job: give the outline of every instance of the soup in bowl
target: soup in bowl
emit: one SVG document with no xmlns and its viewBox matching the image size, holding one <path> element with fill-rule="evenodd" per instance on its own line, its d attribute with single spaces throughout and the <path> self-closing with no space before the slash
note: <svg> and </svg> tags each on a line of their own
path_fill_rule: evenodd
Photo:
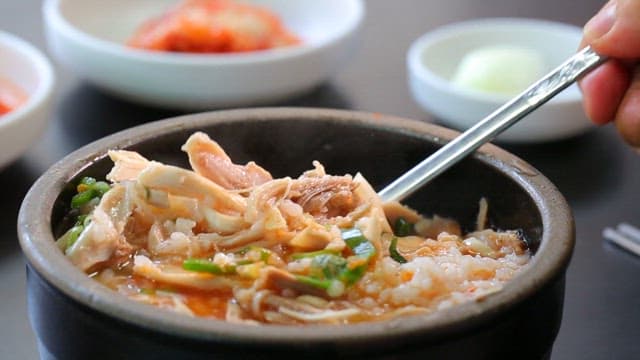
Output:
<svg viewBox="0 0 640 360">
<path fill-rule="evenodd" d="M 573 223 L 564 199 L 547 179 L 523 161 L 489 144 L 399 205 L 380 204 L 375 192 L 455 136 L 455 132 L 425 123 L 375 114 L 322 109 L 279 108 L 224 111 L 185 116 L 140 126 L 92 143 L 63 159 L 40 178 L 25 199 L 19 218 L 20 240 L 28 260 L 29 312 L 43 354 L 59 358 L 90 356 L 96 351 L 110 358 L 145 356 L 163 358 L 238 357 L 246 358 L 349 357 L 392 358 L 426 356 L 452 358 L 507 355 L 541 357 L 549 354 L 561 320 L 565 270 L 573 247 Z M 97 256 L 89 250 L 109 236 L 100 225 L 99 211 L 112 218 L 126 198 L 140 197 L 129 232 L 144 235 L 124 237 L 129 247 Z M 208 207 L 204 214 L 148 220 L 139 214 L 145 209 L 175 209 L 185 198 L 198 199 L 196 208 Z M 504 280 L 486 288 L 475 277 L 446 285 L 451 292 L 433 291 L 447 273 L 478 272 Z M 98 183 L 108 186 L 104 193 L 96 190 L 82 205 L 78 201 Z M 70 242 L 69 231 L 81 224 L 84 228 Z M 238 236 L 261 226 L 257 236 Z M 165 216 L 167 211 L 154 210 L 145 214 Z M 491 238 L 503 236 L 499 247 Z M 480 263 L 494 270 L 477 270 Z M 77 210 L 91 203 L 83 215 Z M 196 288 L 207 284 L 224 288 Z M 268 188 L 276 197 L 263 196 Z M 300 184 L 314 183 L 310 191 Z"/>
</svg>

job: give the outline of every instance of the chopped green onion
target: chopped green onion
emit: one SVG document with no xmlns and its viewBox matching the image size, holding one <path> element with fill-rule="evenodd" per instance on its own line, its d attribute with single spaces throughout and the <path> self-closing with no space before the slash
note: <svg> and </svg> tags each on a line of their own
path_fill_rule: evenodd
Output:
<svg viewBox="0 0 640 360">
<path fill-rule="evenodd" d="M 240 266 L 245 265 L 254 264 L 255 262 L 251 260 L 247 259 L 243 260 L 236 261 L 236 265 Z"/>
<path fill-rule="evenodd" d="M 347 230 L 342 231 L 342 237 L 346 244 L 353 252 L 357 256 L 369 260 L 376 254 L 376 250 L 372 243 L 364 236 L 360 230 L 356 228 L 354 228 Z"/>
<path fill-rule="evenodd" d="M 110 190 L 110 188 L 111 188 L 109 184 L 103 181 L 100 181 L 93 184 L 92 189 L 96 191 L 99 195 L 100 197 Z"/>
<path fill-rule="evenodd" d="M 404 218 L 400 217 L 396 220 L 394 227 L 394 234 L 397 236 L 402 237 L 410 235 L 412 230 L 412 224 L 408 222 L 404 219 Z"/>
<path fill-rule="evenodd" d="M 81 234 L 91 221 L 90 213 L 93 207 L 106 192 L 110 190 L 110 185 L 103 181 L 96 181 L 96 179 L 91 177 L 83 177 L 76 187 L 77 193 L 71 198 L 71 208 L 73 209 L 69 215 L 73 217 L 77 215 L 75 224 L 56 241 L 59 248 L 65 251 L 75 244 Z"/>
<path fill-rule="evenodd" d="M 342 232 L 343 239 L 347 245 L 352 251 L 356 258 L 365 260 L 364 264 L 353 267 L 347 266 L 346 270 L 340 274 L 340 279 L 347 285 L 351 285 L 360 280 L 368 267 L 370 261 L 376 254 L 376 248 L 362 233 L 359 229 L 353 228 Z"/>
<path fill-rule="evenodd" d="M 344 241 L 354 254 L 354 257 L 348 258 L 345 270 L 341 272 L 339 277 L 341 281 L 347 285 L 352 285 L 356 282 L 361 279 L 369 265 L 369 261 L 376 255 L 376 248 L 362 233 L 359 229 L 355 228 L 341 232 Z M 356 262 L 357 266 L 351 266 Z"/>
<path fill-rule="evenodd" d="M 356 256 L 369 260 L 370 259 L 376 254 L 376 250 L 373 244 L 367 240 L 367 241 L 360 244 L 356 247 L 352 249 L 354 252 Z"/>
<path fill-rule="evenodd" d="M 402 256 L 398 251 L 397 248 L 397 244 L 398 238 L 394 236 L 391 241 L 390 243 L 389 250 L 390 257 L 397 262 L 402 264 L 407 263 L 407 259 Z"/>
<path fill-rule="evenodd" d="M 298 275 L 297 278 L 300 282 L 326 291 L 327 295 L 331 297 L 337 297 L 343 295 L 346 287 L 354 284 L 363 277 L 369 265 L 369 261 L 376 255 L 376 247 L 364 236 L 360 230 L 355 228 L 342 231 L 342 239 L 354 255 L 348 258 L 344 258 L 334 251 L 328 250 L 321 250 L 312 252 L 292 254 L 292 258 L 297 260 L 307 258 L 312 258 L 311 269 L 309 276 Z"/>
<path fill-rule="evenodd" d="M 343 295 L 345 290 L 345 284 L 338 280 L 334 279 L 319 279 L 314 277 L 299 275 L 297 275 L 296 278 L 300 283 L 308 285 L 326 291 L 327 295 L 334 298 Z"/>
<path fill-rule="evenodd" d="M 311 264 L 312 272 L 318 275 L 322 274 L 321 275 L 325 278 L 330 279 L 338 278 L 347 268 L 347 260 L 340 256 L 330 254 L 328 255 L 321 255 L 314 257 Z"/>
<path fill-rule="evenodd" d="M 259 256 L 259 260 L 267 263 L 271 255 L 271 251 L 262 247 L 250 245 L 243 248 L 235 252 L 235 254 L 247 257 L 248 258 L 240 261 L 249 261 L 246 263 L 250 263 L 258 261 L 254 256 L 250 256 L 252 252 L 258 252 Z"/>
<path fill-rule="evenodd" d="M 140 288 L 139 291 L 140 294 L 149 295 L 155 295 L 156 292 L 155 289 L 149 288 Z"/>
<path fill-rule="evenodd" d="M 203 272 L 210 273 L 218 275 L 222 275 L 235 274 L 236 272 L 235 266 L 230 266 L 222 267 L 206 259 L 189 258 L 183 261 L 182 267 L 186 270 L 197 272 Z"/>
<path fill-rule="evenodd" d="M 300 275 L 296 275 L 296 279 L 301 283 L 325 290 L 330 286 L 331 282 L 331 280 L 321 279 L 309 276 Z"/>
<path fill-rule="evenodd" d="M 342 238 L 349 248 L 353 249 L 362 243 L 368 241 L 364 236 L 360 230 L 356 228 L 350 228 L 352 229 L 342 230 Z"/>
<path fill-rule="evenodd" d="M 90 189 L 87 190 L 79 193 L 73 196 L 71 200 L 71 208 L 73 209 L 77 209 L 88 203 L 94 198 L 96 197 L 95 193 Z"/>
<path fill-rule="evenodd" d="M 247 246 L 245 247 L 240 249 L 235 252 L 235 254 L 240 255 L 245 255 L 254 247 L 252 246 Z"/>
<path fill-rule="evenodd" d="M 271 253 L 269 250 L 262 248 L 260 248 L 260 260 L 261 260 L 266 263 L 269 259 L 271 255 Z"/>
<path fill-rule="evenodd" d="M 352 269 L 347 269 L 340 274 L 340 280 L 347 285 L 352 285 L 363 277 L 367 267 L 367 265 L 362 265 L 356 267 Z"/>
<path fill-rule="evenodd" d="M 83 177 L 77 187 L 78 193 L 72 197 L 71 201 L 71 205 L 72 209 L 77 209 L 87 204 L 95 198 L 101 198 L 110 188 L 109 184 L 103 181 L 97 181 L 93 178 L 89 177 Z"/>
<path fill-rule="evenodd" d="M 290 256 L 294 260 L 298 260 L 306 258 L 313 258 L 322 255 L 338 255 L 338 251 L 323 249 L 325 250 L 320 250 L 311 252 L 295 253 Z"/>
<path fill-rule="evenodd" d="M 78 216 L 75 224 L 73 225 L 76 226 L 82 226 L 84 227 L 88 226 L 91 221 L 91 217 L 87 214 L 83 214 Z"/>
<path fill-rule="evenodd" d="M 56 242 L 61 250 L 65 251 L 69 248 L 76 242 L 80 235 L 89 224 L 91 222 L 91 218 L 87 215 L 79 215 L 74 225 L 64 234 L 56 241 Z"/>
<path fill-rule="evenodd" d="M 57 242 L 62 250 L 65 251 L 73 245 L 77 240 L 84 229 L 84 225 L 75 225 L 65 233 L 61 238 L 57 240 Z"/>
</svg>

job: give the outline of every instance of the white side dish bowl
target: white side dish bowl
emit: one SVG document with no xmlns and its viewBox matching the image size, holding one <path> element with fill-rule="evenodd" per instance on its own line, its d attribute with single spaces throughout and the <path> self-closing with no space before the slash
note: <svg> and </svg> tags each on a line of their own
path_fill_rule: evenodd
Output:
<svg viewBox="0 0 640 360">
<path fill-rule="evenodd" d="M 170 0 L 45 0 L 43 7 L 46 33 L 49 47 L 58 60 L 85 79 L 106 91 L 129 100 L 162 107 L 189 109 L 201 109 L 270 103 L 308 92 L 335 72 L 350 54 L 364 15 L 364 2 L 360 0 L 254 0 L 245 2 L 266 7 L 277 14 L 288 29 L 302 39 L 302 45 L 254 52 L 227 54 L 194 54 L 148 51 L 127 47 L 125 43 L 138 27 L 146 21 L 161 14 L 179 1 Z"/>
<path fill-rule="evenodd" d="M 0 116 L 0 169 L 16 159 L 30 148 L 46 129 L 48 117 L 48 109 L 51 101 L 54 83 L 54 74 L 51 64 L 40 51 L 25 41 L 9 33 L 0 31 L 0 77 L 9 81 L 25 92 L 27 96 L 26 102 L 9 112 Z"/>
<path fill-rule="evenodd" d="M 537 59 L 532 58 L 527 61 L 520 61 L 511 68 L 503 63 L 496 66 L 505 71 L 497 75 L 513 79 L 508 70 L 531 71 L 520 78 L 535 79 L 556 67 L 577 51 L 582 34 L 581 29 L 575 26 L 541 20 L 510 18 L 494 18 L 469 21 L 447 25 L 425 34 L 412 43 L 407 55 L 408 81 L 413 98 L 422 108 L 431 113 L 442 123 L 460 130 L 469 128 L 509 100 L 513 95 L 481 90 L 481 86 L 499 88 L 505 84 L 489 84 L 503 79 L 476 79 L 482 76 L 491 76 L 496 74 L 489 71 L 494 64 L 468 66 L 470 56 L 488 50 L 498 57 L 493 58 L 497 63 L 506 59 L 523 59 L 524 49 L 534 52 L 544 63 L 542 74 L 538 66 L 528 67 L 523 63 L 538 64 Z M 580 134 L 592 127 L 584 114 L 581 103 L 581 94 L 576 84 L 564 91 L 499 136 L 496 140 L 517 143 L 528 143 L 558 140 Z M 513 56 L 496 55 L 508 47 L 514 49 Z M 487 61 L 492 57 L 484 55 L 476 57 L 475 61 Z M 468 74 L 473 69 L 480 72 L 488 71 L 484 74 Z M 464 86 L 475 82 L 478 86 Z M 460 76 L 460 70 L 468 72 Z"/>
</svg>

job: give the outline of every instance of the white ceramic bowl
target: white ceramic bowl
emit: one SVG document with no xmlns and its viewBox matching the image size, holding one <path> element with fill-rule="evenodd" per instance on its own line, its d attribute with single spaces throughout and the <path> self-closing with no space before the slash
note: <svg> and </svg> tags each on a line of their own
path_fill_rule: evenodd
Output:
<svg viewBox="0 0 640 360">
<path fill-rule="evenodd" d="M 146 51 L 128 47 L 123 44 L 144 21 L 159 15 L 178 0 L 46 0 L 43 7 L 46 34 L 51 51 L 63 63 L 82 77 L 107 91 L 130 100 L 163 107 L 190 109 L 201 109 L 270 103 L 307 92 L 328 78 L 348 57 L 364 15 L 364 4 L 362 0 L 258 0 L 246 1 L 267 7 L 278 14 L 288 28 L 302 39 L 303 45 L 241 54 L 192 54 Z"/>
<path fill-rule="evenodd" d="M 530 49 L 539 54 L 550 71 L 577 51 L 582 33 L 580 28 L 569 25 L 541 20 L 510 18 L 493 18 L 470 21 L 447 25 L 427 33 L 416 40 L 411 46 L 407 55 L 408 79 L 410 88 L 415 101 L 423 108 L 434 115 L 441 121 L 449 126 L 462 130 L 470 127 L 510 99 L 509 96 L 470 89 L 453 83 L 451 79 L 463 57 L 471 51 L 485 46 L 502 45 L 522 47 Z M 497 140 L 508 142 L 528 143 L 563 139 L 582 133 L 592 126 L 584 114 L 581 105 L 581 94 L 577 86 L 573 85 L 500 135 Z"/>
<path fill-rule="evenodd" d="M 28 97 L 26 102 L 12 111 L 0 116 L 0 169 L 17 158 L 31 147 L 47 127 L 48 113 L 54 82 L 54 75 L 51 64 L 41 52 L 25 41 L 5 32 L 0 31 L 0 76 L 16 85 L 27 93 Z"/>
</svg>

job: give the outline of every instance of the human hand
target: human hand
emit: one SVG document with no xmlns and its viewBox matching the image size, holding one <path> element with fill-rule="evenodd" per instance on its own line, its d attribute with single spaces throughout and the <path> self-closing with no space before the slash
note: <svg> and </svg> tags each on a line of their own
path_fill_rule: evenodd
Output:
<svg viewBox="0 0 640 360">
<path fill-rule="evenodd" d="M 610 60 L 583 78 L 579 83 L 583 93 L 583 106 L 588 117 L 596 124 L 603 124 L 614 121 L 619 132 L 628 144 L 635 147 L 640 147 L 640 0 L 611 0 L 585 25 L 583 38 L 581 47 L 589 45 L 599 54 L 609 57 Z"/>
</svg>

